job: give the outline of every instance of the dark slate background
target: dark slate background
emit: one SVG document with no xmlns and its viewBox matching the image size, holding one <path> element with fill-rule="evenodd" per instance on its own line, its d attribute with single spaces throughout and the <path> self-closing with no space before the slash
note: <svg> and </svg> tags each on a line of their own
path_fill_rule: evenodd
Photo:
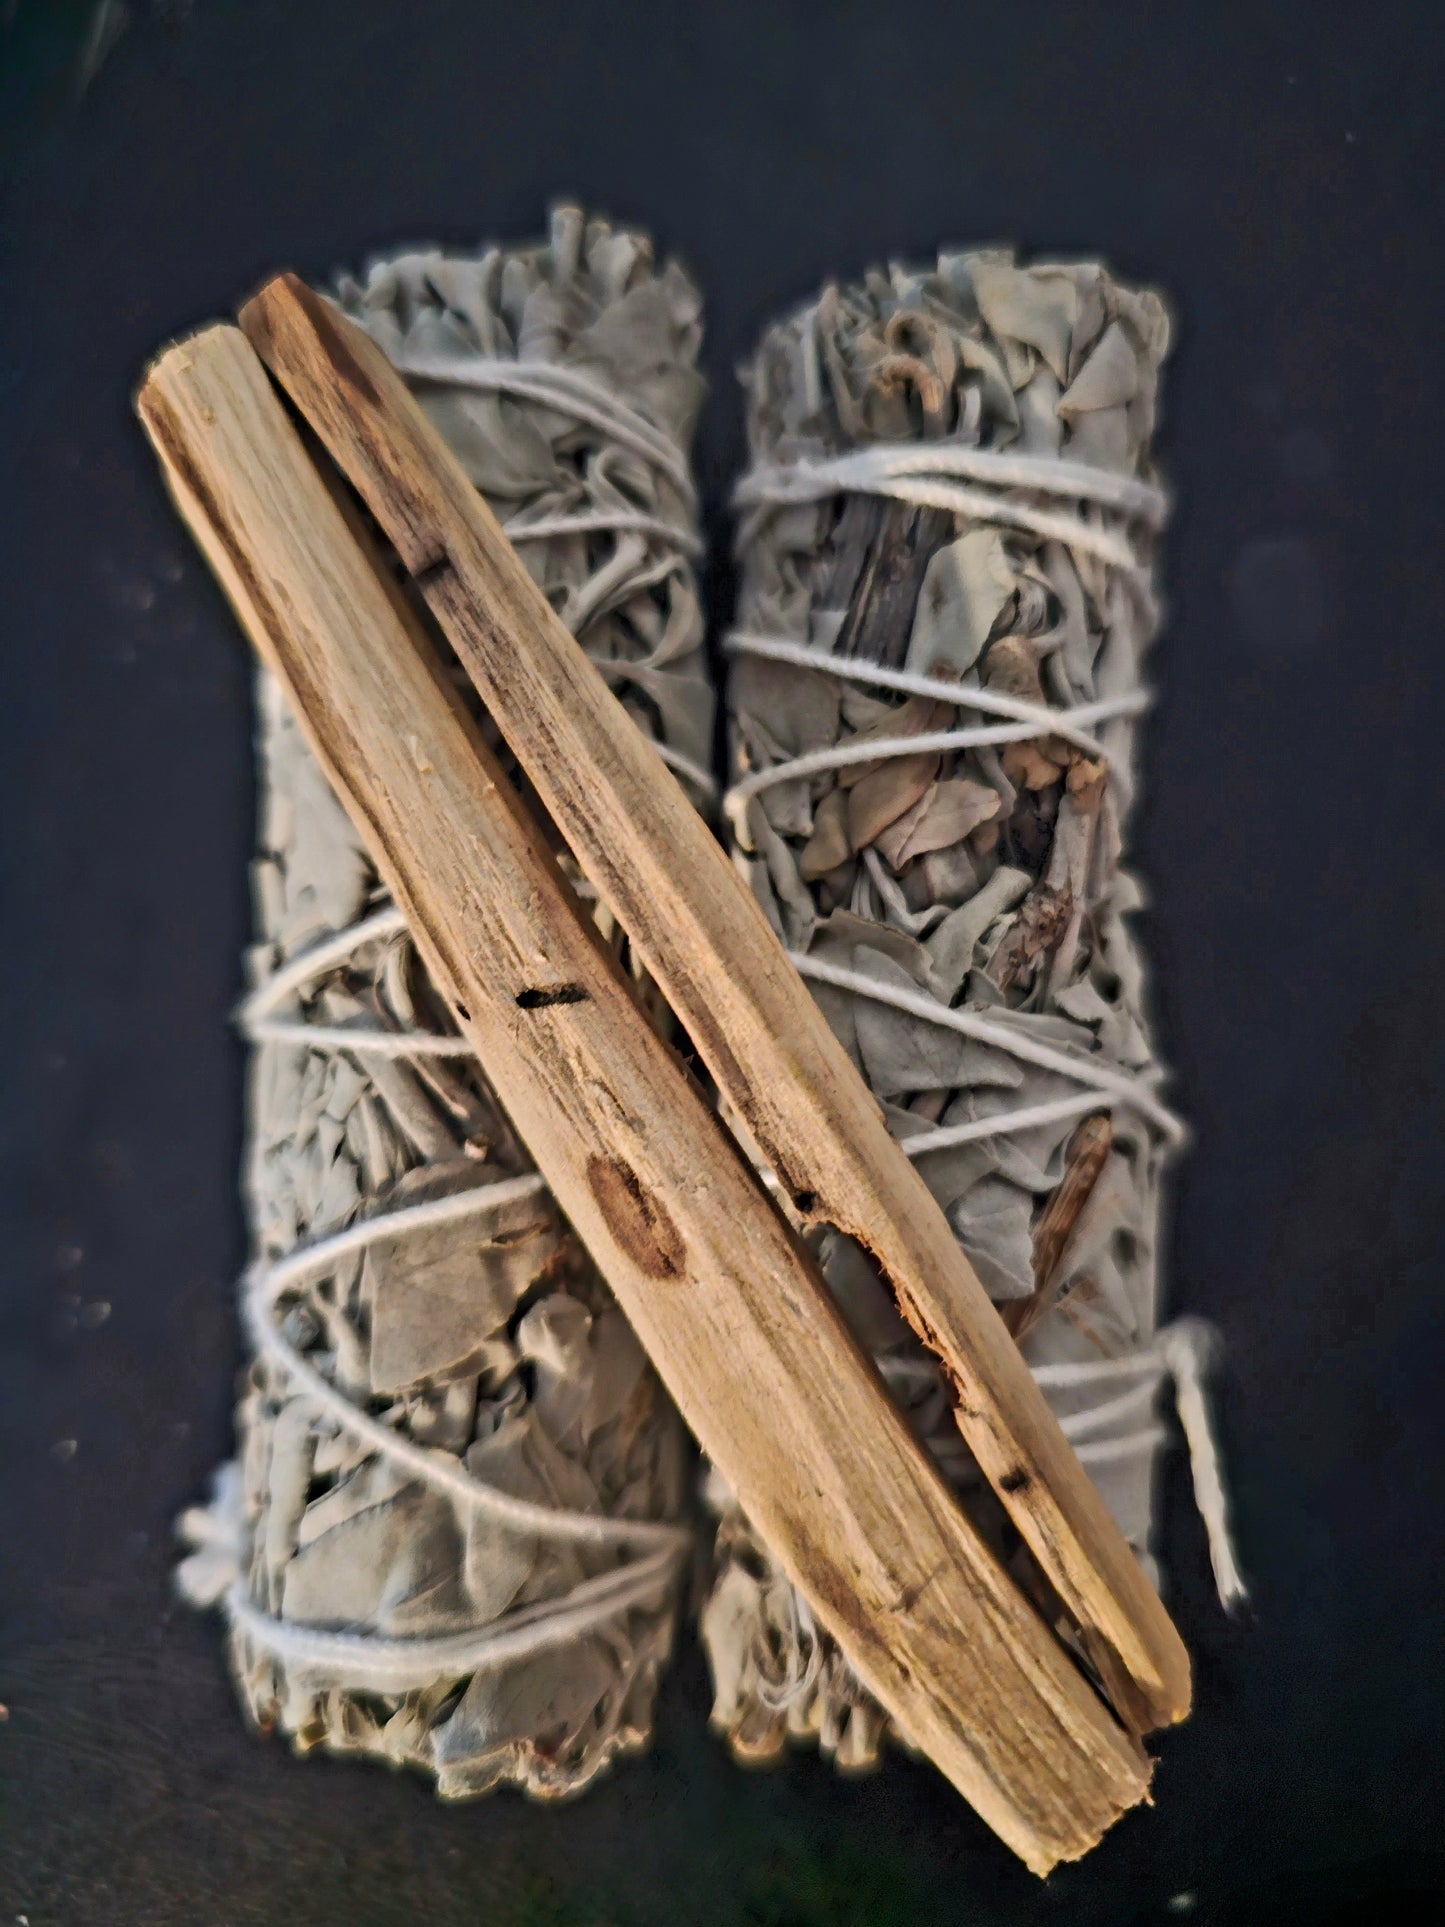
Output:
<svg viewBox="0 0 1445 1927">
<path fill-rule="evenodd" d="M 0 1923 L 608 1923 L 1257 1922 L 1432 1918 L 1441 1900 L 1441 1235 L 1444 592 L 1441 552 L 1441 13 L 1427 6 L 835 5 L 736 0 L 725 6 L 135 0 L 100 11 L 42 0 L 0 3 L 0 633 L 5 917 L 0 1585 Z M 1022 1871 L 929 1769 L 901 1762 L 850 1785 L 805 1757 L 761 1778 L 735 1771 L 705 1732 L 706 1679 L 690 1637 L 665 1690 L 655 1750 L 567 1810 L 503 1798 L 452 1811 L 380 1767 L 297 1761 L 242 1730 L 213 1627 L 172 1604 L 170 1523 L 228 1447 L 241 1229 L 235 1194 L 241 1062 L 226 1016 L 238 992 L 251 805 L 246 659 L 224 606 L 168 508 L 128 404 L 146 357 L 168 334 L 228 311 L 265 271 L 286 263 L 316 278 L 391 243 L 529 236 L 561 192 L 652 227 L 707 289 L 712 390 L 698 454 L 718 548 L 742 439 L 733 370 L 768 317 L 830 276 L 961 241 L 1092 252 L 1167 289 L 1181 317 L 1161 452 L 1179 494 L 1140 836 L 1163 1033 L 1198 1140 L 1175 1193 L 1171 1300 L 1217 1321 L 1229 1347 L 1220 1400 L 1255 1616 L 1230 1626 L 1210 1601 L 1201 1537 L 1177 1466 L 1166 1491 L 1173 1602 L 1199 1661 L 1196 1716 L 1158 1746 L 1157 1804 L 1043 1886 Z M 725 617 L 733 580 L 720 561 L 710 598 Z"/>
</svg>

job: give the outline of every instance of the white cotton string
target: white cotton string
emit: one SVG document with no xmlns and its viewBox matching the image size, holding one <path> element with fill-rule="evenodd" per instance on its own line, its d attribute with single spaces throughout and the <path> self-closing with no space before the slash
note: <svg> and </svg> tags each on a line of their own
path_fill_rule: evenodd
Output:
<svg viewBox="0 0 1445 1927">
<path fill-rule="evenodd" d="M 1076 553 L 1090 554 L 1118 569 L 1126 577 L 1138 578 L 1144 573 L 1127 538 L 1069 513 L 1042 509 L 1027 503 L 946 482 L 880 478 L 880 484 L 871 491 L 920 507 L 937 508 L 969 519 L 1017 528 L 1045 539 L 1065 543 Z"/>
<path fill-rule="evenodd" d="M 299 1021 L 266 1018 L 246 1024 L 244 1033 L 250 1041 L 287 1044 L 300 1048 L 349 1053 L 360 1057 L 460 1059 L 475 1056 L 474 1048 L 463 1038 L 409 1030 L 386 1031 L 360 1027 L 312 1025 Z"/>
<path fill-rule="evenodd" d="M 945 1006 L 923 992 L 908 991 L 850 968 L 834 965 L 802 952 L 788 951 L 789 958 L 803 976 L 892 1007 L 1010 1053 L 1021 1060 L 1087 1084 L 1092 1091 L 1128 1105 L 1148 1118 L 1172 1144 L 1184 1140 L 1184 1127 L 1148 1089 L 1144 1081 L 1101 1062 L 1073 1055 L 1024 1032 L 973 1011 Z M 1007 1114 L 987 1121 L 997 1131 Z"/>
<path fill-rule="evenodd" d="M 362 1632 L 339 1632 L 276 1617 L 257 1608 L 240 1579 L 233 1583 L 221 1602 L 235 1628 L 288 1665 L 342 1679 L 356 1689 L 398 1694 L 505 1665 L 569 1642 L 656 1596 L 670 1578 L 676 1554 L 664 1550 L 582 1583 L 555 1600 L 511 1612 L 482 1627 L 449 1635 L 409 1638 Z"/>
<path fill-rule="evenodd" d="M 1031 734 L 1053 734 L 1072 742 L 1092 758 L 1107 758 L 1107 748 L 1083 728 L 1079 717 L 1084 706 L 1057 709 L 943 678 L 894 669 L 862 659 L 833 657 L 811 646 L 790 639 L 734 630 L 724 638 L 724 653 L 749 656 L 777 661 L 841 679 L 935 700 L 1031 724 Z M 1101 713 L 1100 705 L 1089 705 L 1085 721 L 1105 720 L 1109 716 L 1142 714 L 1152 701 L 1147 691 L 1134 691 L 1112 702 L 1127 704 Z"/>
<path fill-rule="evenodd" d="M 688 503 L 696 498 L 685 455 L 669 435 L 607 385 L 581 371 L 543 360 L 402 353 L 392 363 L 409 381 L 424 381 L 485 392 L 510 394 L 549 407 L 596 428 L 666 474 Z"/>
<path fill-rule="evenodd" d="M 1168 495 L 1160 487 L 1117 472 L 1062 458 L 1023 455 L 948 439 L 934 442 L 873 443 L 830 459 L 801 457 L 785 463 L 758 463 L 735 488 L 734 502 L 741 506 L 820 499 L 837 492 L 889 492 L 884 485 L 892 480 L 950 477 L 1087 501 L 1122 512 L 1154 529 L 1162 526 L 1168 514 Z"/>
<path fill-rule="evenodd" d="M 1031 718 L 1004 724 L 975 726 L 903 736 L 847 742 L 814 751 L 749 774 L 726 793 L 723 807 L 744 842 L 746 805 L 766 788 L 840 768 L 918 754 L 929 754 L 1030 740 L 1047 733 L 1065 733 L 1052 728 L 1055 718 L 1069 722 L 1071 739 L 1075 739 L 1082 724 L 1140 714 L 1148 705 L 1148 696 L 1139 691 L 1058 711 L 1019 704 L 1034 711 Z M 1090 754 L 1106 755 L 1103 745 L 1091 742 Z"/>
<path fill-rule="evenodd" d="M 300 1243 L 266 1267 L 264 1302 L 271 1307 L 281 1294 L 311 1280 L 331 1274 L 343 1260 L 361 1254 L 374 1244 L 480 1216 L 546 1192 L 546 1183 L 538 1172 L 527 1172 L 361 1218 L 335 1232 Z"/>
<path fill-rule="evenodd" d="M 1161 1359 L 1152 1348 L 1116 1358 L 1039 1365 L 1032 1368 L 1037 1384 L 1046 1389 L 1064 1389 L 1152 1373 L 1157 1378 L 1161 1368 Z"/>
<path fill-rule="evenodd" d="M 1108 1428 L 1121 1419 L 1147 1415 L 1157 1390 L 1157 1380 L 1146 1376 L 1134 1387 L 1060 1420 L 1065 1436 L 1073 1440 Z"/>
<path fill-rule="evenodd" d="M 237 1008 L 237 1024 L 249 1041 L 288 1044 L 298 1048 L 343 1051 L 362 1056 L 462 1058 L 476 1054 L 464 1038 L 406 1029 L 390 1031 L 347 1025 L 310 1024 L 298 1018 L 277 1017 L 272 1013 L 314 980 L 339 967 L 368 943 L 390 940 L 406 933 L 406 921 L 400 910 L 390 905 L 302 951 L 270 973 Z"/>
<path fill-rule="evenodd" d="M 1048 509 L 997 490 L 1013 488 L 1081 501 L 1097 510 L 1110 509 L 1157 527 L 1167 511 L 1167 498 L 1153 486 L 1061 458 L 1009 456 L 954 442 L 908 444 L 876 444 L 830 459 L 800 458 L 788 463 L 759 464 L 740 482 L 733 499 L 741 507 L 785 506 L 819 500 L 836 493 L 874 494 L 984 522 L 1005 525 L 1067 544 L 1074 552 L 1094 555 L 1136 580 L 1143 571 L 1129 538 L 1079 514 Z M 993 486 L 973 489 L 952 477 L 970 477 Z"/>
<path fill-rule="evenodd" d="M 1048 1103 L 1007 1110 L 994 1115 L 924 1131 L 901 1140 L 900 1146 L 910 1158 L 919 1158 L 932 1152 L 1071 1119 L 1107 1107 L 1108 1098 L 1092 1089 L 1074 1097 L 1062 1098 Z"/>
<path fill-rule="evenodd" d="M 1204 1382 L 1208 1362 L 1217 1345 L 1216 1333 L 1201 1319 L 1181 1319 L 1156 1334 L 1156 1346 L 1174 1382 L 1176 1407 L 1188 1446 L 1196 1504 L 1204 1523 L 1218 1595 L 1227 1608 L 1245 1602 L 1249 1590 L 1237 1563 L 1218 1446 L 1210 1417 Z"/>
<path fill-rule="evenodd" d="M 1051 709 L 1046 705 L 948 680 L 945 676 L 920 676 L 909 669 L 884 669 L 884 665 L 845 655 L 830 655 L 784 636 L 758 636 L 736 627 L 721 639 L 725 655 L 755 655 L 770 663 L 787 663 L 847 682 L 866 682 L 881 690 L 893 690 L 902 696 L 921 696 L 1029 725 L 1028 736 L 1060 736 L 1091 757 L 1109 758 L 1106 746 L 1084 728 L 1087 723 L 1101 723 L 1122 715 L 1142 715 L 1152 699 L 1146 690 L 1132 690 L 1105 703 L 1077 703 L 1068 709 Z M 791 775 L 802 775 L 782 762 L 777 768 Z M 917 738 L 901 735 L 897 742 L 917 742 Z"/>
<path fill-rule="evenodd" d="M 1134 1457 L 1167 1441 L 1168 1434 L 1158 1425 L 1144 1428 L 1118 1439 L 1094 1442 L 1087 1441 L 1075 1447 L 1075 1455 L 1083 1465 L 1110 1463 Z"/>
<path fill-rule="evenodd" d="M 503 531 L 512 543 L 545 539 L 577 533 L 605 532 L 638 533 L 662 539 L 687 554 L 699 557 L 704 551 L 703 539 L 662 517 L 649 515 L 642 511 L 602 510 L 552 515 L 529 520 L 513 520 L 503 524 Z"/>
<path fill-rule="evenodd" d="M 244 1029 L 269 1014 L 316 977 L 346 962 L 357 949 L 372 941 L 384 941 L 405 933 L 406 925 L 402 912 L 390 905 L 307 948 L 269 974 L 241 1005 L 236 1016 Z"/>
</svg>

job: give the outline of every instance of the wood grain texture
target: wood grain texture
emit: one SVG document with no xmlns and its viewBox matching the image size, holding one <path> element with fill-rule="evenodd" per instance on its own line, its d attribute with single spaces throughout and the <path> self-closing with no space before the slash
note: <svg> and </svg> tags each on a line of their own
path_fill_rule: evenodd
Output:
<svg viewBox="0 0 1445 1927">
<path fill-rule="evenodd" d="M 1112 1123 L 1105 1113 L 1082 1120 L 1066 1149 L 1064 1174 L 1040 1215 L 1033 1232 L 1032 1257 L 1036 1284 L 1034 1294 L 1002 1308 L 1004 1323 L 1019 1343 L 1033 1331 L 1057 1297 L 1069 1248 L 1081 1216 L 1108 1161 L 1113 1143 Z"/>
<path fill-rule="evenodd" d="M 1189 1658 L 1163 1606 L 1075 1456 L 925 1184 L 888 1132 L 880 1110 L 777 942 L 756 900 L 520 564 L 496 522 L 379 349 L 292 275 L 276 277 L 242 309 L 241 326 L 398 551 L 552 818 L 635 947 L 804 1218 L 832 1223 L 872 1252 L 908 1320 L 951 1379 L 959 1428 L 1065 1606 L 1118 1713 L 1138 1733 L 1185 1717 L 1190 1703 Z"/>
<path fill-rule="evenodd" d="M 169 350 L 150 372 L 137 403 L 177 503 L 261 655 L 287 688 L 309 740 L 408 921 L 422 955 L 549 1184 L 601 1267 L 688 1421 L 871 1690 L 1000 1836 L 1037 1872 L 1086 1851 L 1123 1811 L 1147 1795 L 1151 1764 L 1038 1620 L 959 1509 L 839 1316 L 814 1265 L 670 1050 L 640 1017 L 626 984 L 579 911 L 539 833 L 444 676 L 434 649 L 405 616 L 311 460 L 251 349 L 236 330 L 217 326 Z"/>
</svg>

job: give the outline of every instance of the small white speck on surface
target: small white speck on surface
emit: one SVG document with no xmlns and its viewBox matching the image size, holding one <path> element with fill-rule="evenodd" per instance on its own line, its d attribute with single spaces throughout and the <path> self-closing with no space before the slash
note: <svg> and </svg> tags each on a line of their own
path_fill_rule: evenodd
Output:
<svg viewBox="0 0 1445 1927">
<path fill-rule="evenodd" d="M 80 1323 L 88 1329 L 97 1329 L 109 1320 L 112 1308 L 108 1300 L 95 1300 L 82 1305 L 79 1314 Z"/>
<path fill-rule="evenodd" d="M 74 1459 L 78 1451 L 78 1441 L 73 1438 L 64 1438 L 55 1442 L 51 1449 L 53 1457 L 61 1464 L 67 1464 Z"/>
<path fill-rule="evenodd" d="M 1167 1903 L 1167 1908 L 1170 1913 L 1182 1915 L 1193 1912 L 1198 1902 L 1197 1893 L 1192 1890 L 1184 1890 L 1172 1896 Z"/>
</svg>

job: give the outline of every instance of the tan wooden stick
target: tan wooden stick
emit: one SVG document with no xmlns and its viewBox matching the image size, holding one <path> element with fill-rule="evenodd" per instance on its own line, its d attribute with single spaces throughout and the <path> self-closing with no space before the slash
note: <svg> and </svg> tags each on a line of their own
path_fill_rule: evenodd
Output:
<svg viewBox="0 0 1445 1927">
<path fill-rule="evenodd" d="M 553 820 L 653 974 L 723 1093 L 741 1116 L 804 1218 L 832 1223 L 871 1251 L 909 1321 L 949 1374 L 962 1433 L 1063 1603 L 1120 1716 L 1139 1733 L 1184 1718 L 1190 1703 L 1189 1660 L 1173 1624 L 1062 1433 L 928 1189 L 886 1128 L 881 1112 L 775 938 L 753 895 L 521 565 L 491 514 L 384 357 L 369 339 L 290 274 L 275 278 L 241 310 L 242 328 L 399 552 Z"/>
<path fill-rule="evenodd" d="M 1119 1814 L 1146 1795 L 1151 1765 L 1041 1624 L 956 1504 L 837 1313 L 816 1268 L 670 1050 L 647 1025 L 426 639 L 404 616 L 307 453 L 252 351 L 237 330 L 217 326 L 169 350 L 150 371 L 137 403 L 178 505 L 262 656 L 288 690 L 308 737 L 411 928 L 423 958 L 548 1182 L 600 1265 L 690 1424 L 872 1691 L 996 1831 L 1036 1872 L 1086 1851 Z"/>
</svg>

